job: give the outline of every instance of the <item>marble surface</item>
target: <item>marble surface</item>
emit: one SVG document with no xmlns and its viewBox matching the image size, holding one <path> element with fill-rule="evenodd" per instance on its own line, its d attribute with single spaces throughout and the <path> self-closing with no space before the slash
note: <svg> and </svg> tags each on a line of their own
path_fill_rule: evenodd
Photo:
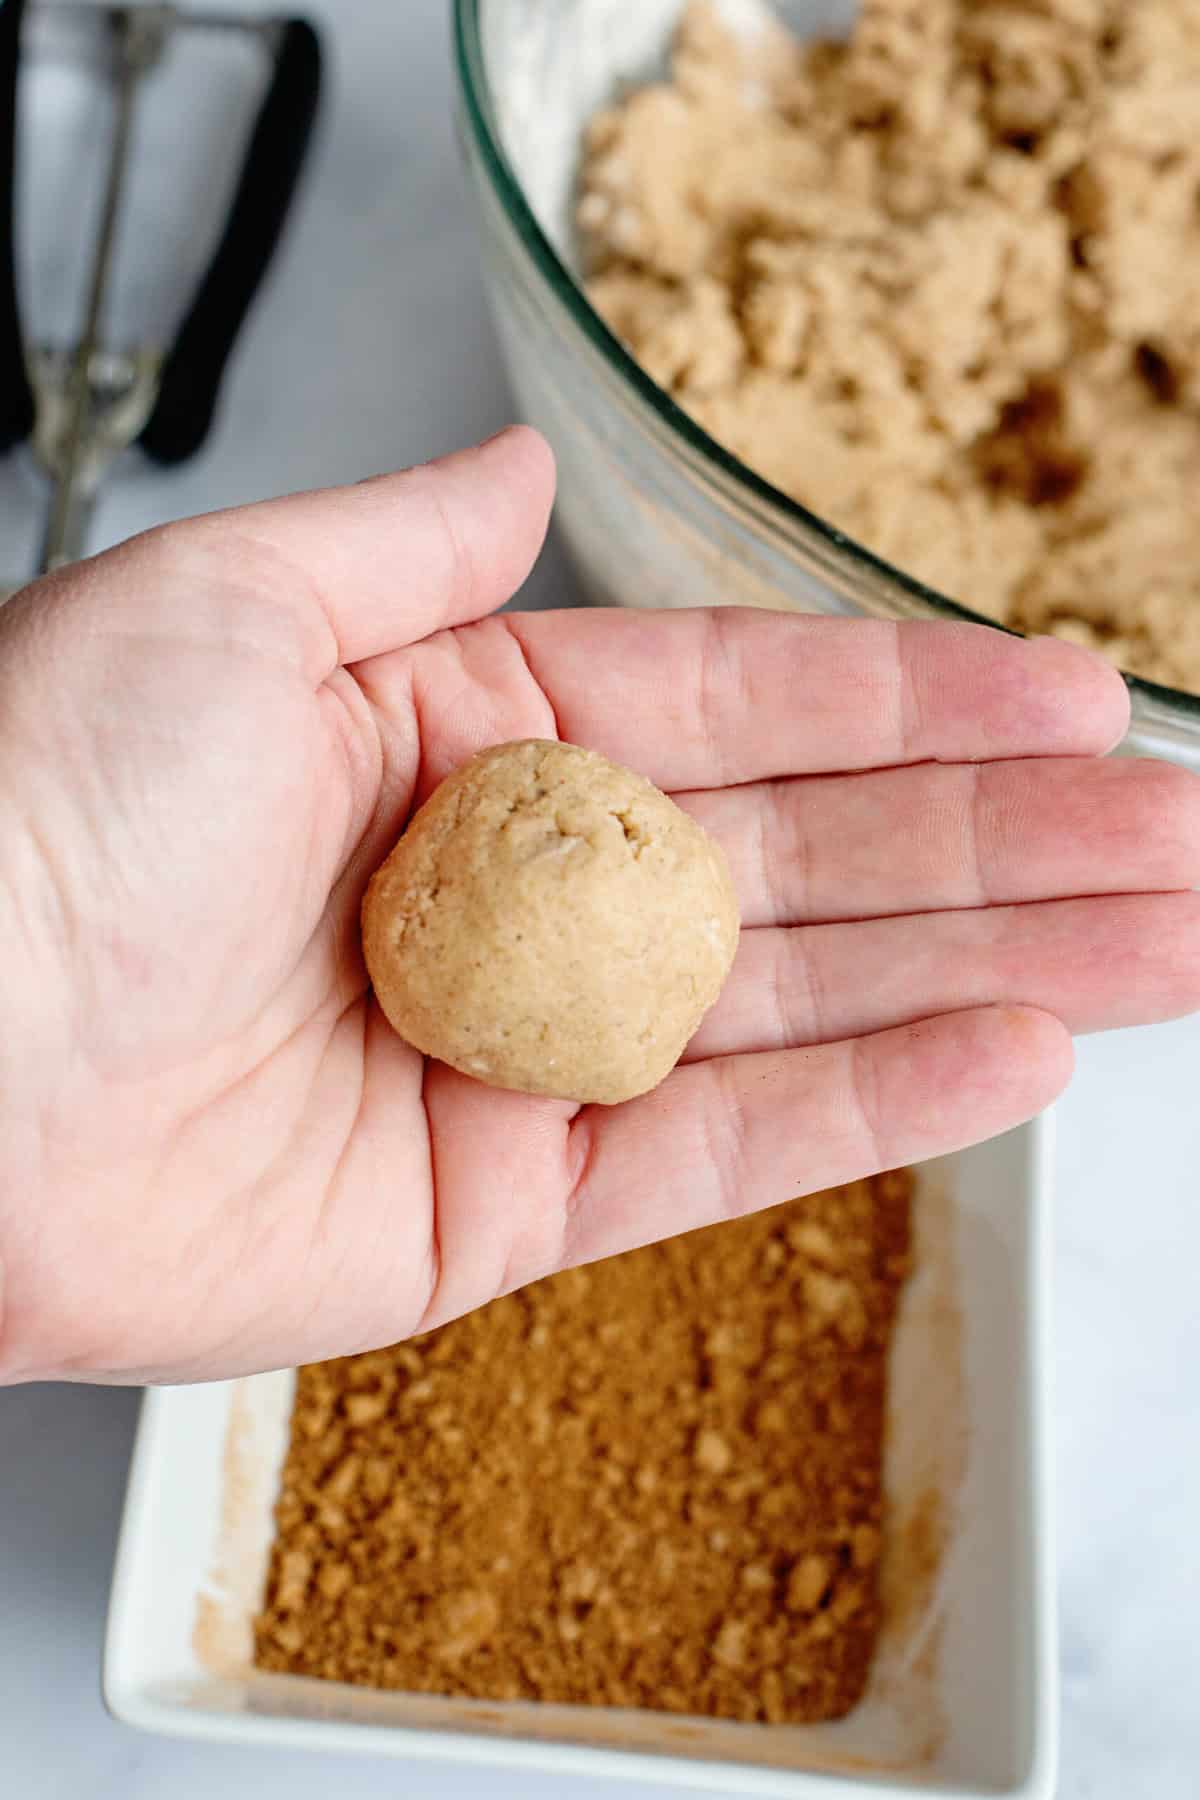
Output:
<svg viewBox="0 0 1200 1800">
<path fill-rule="evenodd" d="M 1200 1211 L 1195 1170 L 1200 1166 L 1200 1022 L 1084 1042 L 1076 1082 L 1061 1108 L 1057 1294 L 1057 1413 L 1063 1678 L 1062 1800 L 1193 1800 L 1200 1791 L 1200 1565 L 1195 1521 L 1200 1517 Z M 292 488 L 356 478 L 481 436 L 507 419 L 509 402 L 484 307 L 453 135 L 445 0 L 330 0 L 324 7 L 335 62 L 313 176 L 276 273 L 240 345 L 218 428 L 202 457 L 177 476 L 127 468 L 98 511 L 94 548 L 159 519 Z M 144 1738 L 108 1720 L 98 1698 L 99 1649 L 114 1535 L 137 1406 L 135 1394 L 63 1387 L 0 1393 L 0 1792 L 59 1800 L 207 1800 L 218 1784 L 232 1797 L 322 1800 L 332 1790 L 358 1796 L 551 1800 L 560 1783 L 423 1767 L 233 1751 Z M 126 272 L 122 303 L 134 318 L 170 304 L 160 276 L 195 267 L 214 202 L 202 182 L 176 177 L 148 201 L 153 230 Z M 18 457 L 0 463 L 0 579 L 27 571 L 36 538 L 37 479 Z M 26 284 L 39 300 L 41 330 L 58 330 L 74 238 L 62 250 L 26 249 Z M 524 598 L 534 603 L 570 597 L 569 576 L 552 542 Z M 62 198 L 47 213 L 69 234 L 75 217 L 64 161 L 41 165 Z M 586 1783 L 579 1800 L 650 1800 L 656 1789 Z M 71 118 L 64 86 L 41 85 L 44 116 Z"/>
</svg>

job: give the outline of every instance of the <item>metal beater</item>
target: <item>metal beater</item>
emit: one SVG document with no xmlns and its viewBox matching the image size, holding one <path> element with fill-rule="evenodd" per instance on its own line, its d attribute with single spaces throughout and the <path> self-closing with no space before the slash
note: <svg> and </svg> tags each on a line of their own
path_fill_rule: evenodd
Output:
<svg viewBox="0 0 1200 1800">
<path fill-rule="evenodd" d="M 0 0 L 0 454 L 28 440 L 51 485 L 38 572 L 45 572 L 81 557 L 98 488 L 117 455 L 135 443 L 159 465 L 180 464 L 199 449 L 211 426 L 226 362 L 280 237 L 304 162 L 317 109 L 322 71 L 318 35 L 307 20 L 190 12 L 171 5 L 44 8 L 46 14 L 99 17 L 109 45 L 116 104 L 100 220 L 92 252 L 81 335 L 71 350 L 39 348 L 22 330 L 16 287 L 14 208 L 17 88 L 26 0 Z M 251 33 L 274 61 L 271 81 L 257 117 L 223 234 L 171 346 L 116 349 L 104 343 L 105 310 L 119 233 L 139 90 L 176 33 L 201 30 Z"/>
</svg>

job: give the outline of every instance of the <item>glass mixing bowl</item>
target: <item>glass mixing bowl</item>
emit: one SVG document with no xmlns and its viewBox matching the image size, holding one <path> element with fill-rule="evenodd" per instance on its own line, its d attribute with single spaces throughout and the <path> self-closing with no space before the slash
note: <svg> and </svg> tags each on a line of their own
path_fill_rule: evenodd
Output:
<svg viewBox="0 0 1200 1800">
<path fill-rule="evenodd" d="M 480 214 L 485 264 L 493 307 L 520 408 L 553 444 L 561 470 L 557 520 L 590 600 L 628 606 L 735 604 L 887 618 L 951 618 L 1002 628 L 889 565 L 757 476 L 704 432 L 643 372 L 593 310 L 573 276 L 572 206 L 583 126 L 622 84 L 660 75 L 683 0 L 456 0 L 456 49 L 462 132 Z M 1170 758 L 1200 769 L 1200 698 L 1128 676 L 1133 716 L 1127 748 Z M 797 30 L 810 34 L 847 28 L 855 8 L 846 0 L 788 0 L 774 8 Z M 721 0 L 729 18 L 752 31 L 762 0 Z"/>
</svg>

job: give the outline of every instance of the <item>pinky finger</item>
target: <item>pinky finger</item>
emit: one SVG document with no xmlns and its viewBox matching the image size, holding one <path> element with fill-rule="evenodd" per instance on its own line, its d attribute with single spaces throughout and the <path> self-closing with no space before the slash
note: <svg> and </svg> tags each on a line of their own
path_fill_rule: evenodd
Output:
<svg viewBox="0 0 1200 1800">
<path fill-rule="evenodd" d="M 1065 1087 L 1074 1065 L 1070 1036 L 1056 1018 L 1032 1008 L 997 1006 L 956 1013 L 833 1045 L 716 1059 L 681 1068 L 652 1095 L 611 1112 L 588 1108 L 571 1126 L 573 1165 L 580 1168 L 562 1244 L 561 1267 L 584 1263 L 825 1188 L 966 1147 L 1021 1123 L 1046 1107 Z"/>
</svg>

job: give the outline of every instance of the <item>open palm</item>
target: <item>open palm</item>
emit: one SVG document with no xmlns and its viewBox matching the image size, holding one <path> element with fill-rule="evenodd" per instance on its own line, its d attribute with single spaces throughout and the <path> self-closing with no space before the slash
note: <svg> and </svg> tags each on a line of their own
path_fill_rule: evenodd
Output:
<svg viewBox="0 0 1200 1800">
<path fill-rule="evenodd" d="M 554 478 L 544 445 L 520 430 L 432 468 L 166 528 L 29 589 L 0 614 L 0 1355 L 2 1374 L 161 1381 L 209 1377 L 362 1349 L 437 1323 L 550 1270 L 983 1138 L 1049 1102 L 1070 1072 L 1070 1031 L 1165 1017 L 1200 1000 L 1200 827 L 1198 783 L 1167 766 L 1101 760 L 1126 723 L 1123 684 L 1082 652 L 966 627 L 894 626 L 742 612 L 491 614 L 519 585 L 543 537 Z M 365 881 L 434 784 L 484 743 L 557 735 L 601 750 L 673 792 L 727 847 L 746 926 L 732 979 L 674 1075 L 655 1093 L 618 1109 L 583 1108 L 490 1090 L 420 1056 L 391 1033 L 370 997 L 357 943 Z"/>
</svg>

